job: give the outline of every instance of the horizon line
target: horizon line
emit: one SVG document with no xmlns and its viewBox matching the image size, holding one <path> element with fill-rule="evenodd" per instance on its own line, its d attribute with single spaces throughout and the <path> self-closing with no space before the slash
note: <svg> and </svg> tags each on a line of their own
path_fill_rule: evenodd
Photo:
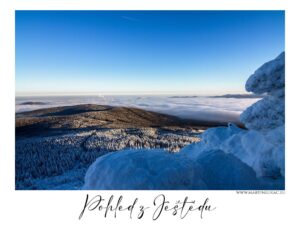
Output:
<svg viewBox="0 0 300 225">
<path fill-rule="evenodd" d="M 217 92 L 213 92 L 209 91 L 205 94 L 206 93 L 194 92 L 56 92 L 34 93 L 15 93 L 15 97 L 46 97 L 73 96 L 100 96 L 98 97 L 107 96 L 132 96 L 136 95 L 155 96 L 159 96 L 163 95 L 167 96 L 171 95 L 192 96 L 210 96 L 215 95 L 236 94 L 251 94 L 245 91 L 239 91 Z"/>
</svg>

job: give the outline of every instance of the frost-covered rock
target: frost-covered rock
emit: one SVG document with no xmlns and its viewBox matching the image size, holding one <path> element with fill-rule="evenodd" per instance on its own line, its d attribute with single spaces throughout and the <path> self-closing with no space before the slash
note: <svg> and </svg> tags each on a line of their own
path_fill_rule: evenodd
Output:
<svg viewBox="0 0 300 225">
<path fill-rule="evenodd" d="M 102 190 L 169 190 L 178 189 L 189 190 L 193 189 L 202 190 L 225 190 L 248 189 L 259 189 L 260 185 L 252 168 L 247 165 L 231 154 L 227 154 L 220 150 L 204 151 L 196 159 L 188 158 L 183 154 L 171 154 L 165 151 L 159 150 L 126 150 L 115 153 L 108 154 L 98 158 L 90 167 L 86 173 L 84 189 L 91 190 L 95 189 Z"/>
<path fill-rule="evenodd" d="M 233 154 L 255 170 L 258 177 L 259 176 L 277 178 L 284 175 L 284 137 L 282 141 L 274 141 L 274 134 L 276 135 L 282 132 L 283 126 L 281 127 L 270 131 L 266 133 L 259 132 L 254 130 L 252 130 L 234 135 L 224 142 L 224 143 L 221 147 L 223 151 Z"/>
<path fill-rule="evenodd" d="M 229 139 L 242 132 L 246 131 L 242 129 L 231 123 L 229 123 L 227 127 L 220 127 L 210 128 L 205 131 L 201 136 L 201 141 L 188 145 L 181 149 L 181 154 L 183 154 L 190 158 L 197 158 L 199 154 L 203 152 L 204 151 L 208 151 L 212 149 L 224 149 L 223 146 L 225 142 Z M 233 143 L 236 144 L 235 140 Z"/>
<path fill-rule="evenodd" d="M 284 99 L 282 98 L 276 98 L 272 96 L 267 96 L 260 100 L 248 108 L 241 114 L 240 118 L 241 120 L 245 125 L 248 129 L 260 130 L 263 131 L 270 130 L 283 125 L 285 121 L 285 115 L 284 111 L 285 107 Z"/>
<path fill-rule="evenodd" d="M 208 147 L 210 146 L 213 147 L 219 146 L 223 144 L 225 140 L 226 140 L 233 135 L 244 131 L 242 129 L 231 123 L 229 123 L 227 127 L 221 127 L 211 128 L 207 130 L 202 134 L 203 144 L 205 144 L 207 148 Z M 215 134 L 217 133 L 218 135 Z"/>
<path fill-rule="evenodd" d="M 247 91 L 251 91 L 257 94 L 266 93 L 265 97 L 245 110 L 241 115 L 240 118 L 247 128 L 259 132 L 249 131 L 242 139 L 244 148 L 247 154 L 251 156 L 245 161 L 256 170 L 259 176 L 263 176 L 277 178 L 280 176 L 284 176 L 284 143 L 285 135 L 284 131 L 285 117 L 285 54 L 281 53 L 277 58 L 265 64 L 261 67 L 252 75 L 251 75 L 246 84 Z"/>
<path fill-rule="evenodd" d="M 85 183 L 83 189 L 94 190 L 92 189 L 105 190 L 151 190 L 194 189 L 207 189 L 206 184 L 200 179 L 196 178 L 197 164 L 193 161 L 179 154 L 172 154 L 162 150 L 124 150 L 114 153 L 108 154 L 98 158 L 89 168 L 85 177 Z"/>
<path fill-rule="evenodd" d="M 266 63 L 257 70 L 256 70 L 254 74 L 250 76 L 246 83 L 246 90 L 252 92 L 256 94 L 267 94 L 267 96 L 262 99 L 248 108 L 241 114 L 240 119 L 245 125 L 248 129 L 263 130 L 261 131 L 269 130 L 273 129 L 284 124 L 285 112 L 284 113 L 285 103 L 285 54 L 281 53 L 277 58 L 271 61 Z"/>
<path fill-rule="evenodd" d="M 264 64 L 258 69 L 256 70 L 254 74 L 249 77 L 246 83 L 245 87 L 248 92 L 252 92 L 256 94 L 262 94 L 266 93 L 280 97 L 283 92 L 285 85 L 285 53 L 283 52 L 276 58 Z"/>
<path fill-rule="evenodd" d="M 258 177 L 265 177 L 278 178 L 284 175 L 284 126 L 281 126 L 264 133 L 254 130 L 232 129 L 235 125 L 231 125 L 227 127 L 221 127 L 208 129 L 202 136 L 202 141 L 200 142 L 189 145 L 182 149 L 181 153 L 190 158 L 198 158 L 205 152 L 209 152 L 215 149 L 219 149 L 226 153 L 232 154 L 253 169 Z"/>
<path fill-rule="evenodd" d="M 256 175 L 253 169 L 231 154 L 226 153 L 220 150 L 212 150 L 210 151 L 205 151 L 200 154 L 196 161 L 201 166 L 201 170 L 198 170 L 199 176 L 207 185 L 210 190 L 230 190 L 255 189 L 259 189 L 260 187 L 259 181 L 257 180 Z"/>
<path fill-rule="evenodd" d="M 274 179 L 280 179 L 285 176 L 284 161 L 284 125 L 285 121 L 284 104 L 284 52 L 275 59 L 265 64 L 256 71 L 248 80 L 246 85 L 246 89 L 257 94 L 265 93 L 266 95 L 263 99 L 257 102 L 244 111 L 241 115 L 241 120 L 249 130 L 240 129 L 230 123 L 228 127 L 219 127 L 209 129 L 202 134 L 202 141 L 186 147 L 182 149 L 182 154 L 196 158 L 200 157 L 204 152 L 219 149 L 226 153 L 232 154 L 253 169 L 258 177 L 266 177 Z"/>
</svg>

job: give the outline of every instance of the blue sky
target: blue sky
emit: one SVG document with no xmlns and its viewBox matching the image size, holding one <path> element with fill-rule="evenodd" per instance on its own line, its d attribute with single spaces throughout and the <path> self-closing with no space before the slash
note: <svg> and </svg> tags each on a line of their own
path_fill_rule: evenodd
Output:
<svg viewBox="0 0 300 225">
<path fill-rule="evenodd" d="M 284 11 L 279 11 L 16 11 L 16 95 L 78 94 L 94 93 L 111 94 L 175 94 L 211 94 L 240 93 L 244 92 L 244 84 L 250 74 L 263 63 L 274 58 L 284 50 Z"/>
</svg>

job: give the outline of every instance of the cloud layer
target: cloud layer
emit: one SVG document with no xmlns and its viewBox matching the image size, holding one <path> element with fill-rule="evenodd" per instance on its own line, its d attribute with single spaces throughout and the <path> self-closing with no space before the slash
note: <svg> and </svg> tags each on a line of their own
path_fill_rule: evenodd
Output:
<svg viewBox="0 0 300 225">
<path fill-rule="evenodd" d="M 117 106 L 135 107 L 151 111 L 169 114 L 183 118 L 209 121 L 232 122 L 238 122 L 241 112 L 260 99 L 220 98 L 201 97 L 183 98 L 171 98 L 167 96 L 67 96 L 63 97 L 24 97 L 16 99 L 16 112 L 21 112 L 50 107 L 83 104 L 99 104 Z M 28 101 L 37 102 L 43 102 L 47 104 L 31 105 L 26 104 L 24 105 L 20 105 L 23 103 Z"/>
</svg>

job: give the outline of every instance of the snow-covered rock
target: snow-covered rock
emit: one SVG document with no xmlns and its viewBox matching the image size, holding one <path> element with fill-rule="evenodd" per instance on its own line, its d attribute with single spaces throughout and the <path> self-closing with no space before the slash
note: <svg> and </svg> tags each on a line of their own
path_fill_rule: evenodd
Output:
<svg viewBox="0 0 300 225">
<path fill-rule="evenodd" d="M 249 129 L 261 130 L 263 131 L 273 129 L 284 124 L 285 112 L 284 113 L 285 103 L 285 54 L 281 53 L 277 58 L 271 61 L 266 63 L 257 70 L 256 70 L 254 74 L 250 76 L 246 83 L 246 90 L 252 92 L 256 94 L 264 94 L 268 95 L 261 100 L 249 107 L 241 114 L 240 119 L 245 125 Z"/>
<path fill-rule="evenodd" d="M 224 145 L 227 140 L 231 139 L 242 132 L 246 131 L 242 129 L 231 123 L 229 123 L 227 127 L 216 127 L 208 129 L 201 135 L 201 142 L 197 142 L 189 145 L 181 149 L 181 154 L 183 154 L 190 158 L 197 158 L 199 154 L 200 154 L 204 151 L 209 151 L 212 149 L 219 149 L 224 150 Z M 233 143 L 235 146 L 237 142 L 234 139 Z"/>
<path fill-rule="evenodd" d="M 207 185 L 210 190 L 230 190 L 259 189 L 260 187 L 259 181 L 257 180 L 256 175 L 253 169 L 231 154 L 220 150 L 203 151 L 196 160 L 200 167 L 198 179 L 203 180 Z"/>
<path fill-rule="evenodd" d="M 268 130 L 273 129 L 284 124 L 285 120 L 285 115 L 284 111 L 285 107 L 284 98 L 278 98 L 271 96 L 267 96 L 260 100 L 248 108 L 241 114 L 240 118 L 247 128 L 250 129 L 265 131 Z"/>
<path fill-rule="evenodd" d="M 265 133 L 253 130 L 248 131 L 240 129 L 240 131 L 234 132 L 232 134 L 232 125 L 229 127 L 209 128 L 202 136 L 202 142 L 191 144 L 182 149 L 180 154 L 183 154 L 189 158 L 198 158 L 205 152 L 213 151 L 215 149 L 219 149 L 226 153 L 232 154 L 253 169 L 258 177 L 266 177 L 279 178 L 280 176 L 284 176 L 284 126 L 278 127 Z"/>
<path fill-rule="evenodd" d="M 252 92 L 256 94 L 262 94 L 266 93 L 280 97 L 283 92 L 285 85 L 285 53 L 283 52 L 276 58 L 264 64 L 258 69 L 256 70 L 254 74 L 249 77 L 246 83 L 245 87 L 248 92 Z"/>
<path fill-rule="evenodd" d="M 248 189 L 259 189 L 260 184 L 253 169 L 231 154 L 218 150 L 205 151 L 201 153 L 197 159 L 189 159 L 183 154 L 172 154 L 162 150 L 125 150 L 99 157 L 90 167 L 87 172 L 85 178 L 85 184 L 83 189 L 90 190 L 96 189 L 101 190 L 176 190 L 185 189 L 189 190 L 193 189 L 202 190 L 225 190 Z"/>
<path fill-rule="evenodd" d="M 105 190 L 151 190 L 194 189 L 207 189 L 206 183 L 196 177 L 197 165 L 194 161 L 187 158 L 182 155 L 169 153 L 162 150 L 143 150 L 125 150 L 114 153 L 111 153 L 98 158 L 89 168 L 85 177 L 85 183 L 83 189 L 94 190 L 92 189 Z"/>
<path fill-rule="evenodd" d="M 259 94 L 265 93 L 267 95 L 262 99 L 248 108 L 241 114 L 240 119 L 250 131 L 242 138 L 244 149 L 250 156 L 251 160 L 246 160 L 248 164 L 254 168 L 259 176 L 278 178 L 280 176 L 284 176 L 284 149 L 285 135 L 284 131 L 285 117 L 285 54 L 281 53 L 277 58 L 263 65 L 252 75 L 251 75 L 246 84 L 246 90 Z M 259 132 L 251 131 L 255 130 Z"/>
<path fill-rule="evenodd" d="M 244 130 L 231 123 L 229 123 L 227 127 L 221 127 L 211 128 L 207 130 L 202 134 L 203 144 L 207 145 L 206 146 L 206 147 L 210 146 L 212 147 L 221 146 L 224 142 L 226 140 L 230 137 L 243 131 Z M 218 135 L 215 134 L 217 133 Z"/>
<path fill-rule="evenodd" d="M 278 179 L 284 176 L 284 144 L 285 140 L 284 129 L 285 118 L 284 109 L 284 53 L 282 53 L 276 59 L 265 64 L 256 71 L 248 80 L 246 84 L 246 89 L 257 94 L 265 93 L 266 95 L 263 99 L 252 105 L 241 114 L 241 120 L 249 130 L 241 129 L 230 123 L 227 127 L 219 127 L 206 130 L 201 137 L 203 141 L 184 147 L 181 153 L 194 158 L 200 157 L 205 151 L 211 151 L 214 149 L 219 149 L 225 152 L 233 155 L 249 166 L 253 168 L 256 173 L 257 177 L 268 177 L 274 179 Z"/>
</svg>

